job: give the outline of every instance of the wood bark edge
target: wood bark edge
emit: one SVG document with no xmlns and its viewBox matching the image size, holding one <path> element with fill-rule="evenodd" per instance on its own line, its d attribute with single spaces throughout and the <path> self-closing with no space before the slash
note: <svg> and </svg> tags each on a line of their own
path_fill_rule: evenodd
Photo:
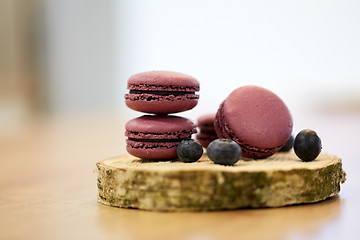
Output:
<svg viewBox="0 0 360 240">
<path fill-rule="evenodd" d="M 228 209 L 274 207 L 278 207 L 295 204 L 318 202 L 330 197 L 338 195 L 341 183 L 345 182 L 345 173 L 342 168 L 342 160 L 335 156 L 327 154 L 321 154 L 316 161 L 306 163 L 301 161 L 292 153 L 279 153 L 268 159 L 255 161 L 241 160 L 234 166 L 223 166 L 214 164 L 204 155 L 200 161 L 195 163 L 181 163 L 176 161 L 156 162 L 150 162 L 127 155 L 105 160 L 97 163 L 98 183 L 98 201 L 109 206 L 159 211 L 204 211 Z"/>
</svg>

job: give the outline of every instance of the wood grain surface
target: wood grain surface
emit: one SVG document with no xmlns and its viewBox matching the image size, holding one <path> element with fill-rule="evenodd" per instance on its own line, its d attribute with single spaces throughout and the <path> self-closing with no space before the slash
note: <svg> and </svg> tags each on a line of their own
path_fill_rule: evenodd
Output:
<svg viewBox="0 0 360 240">
<path fill-rule="evenodd" d="M 95 115 L 70 116 L 59 118 L 36 118 L 20 126 L 0 132 L 0 239 L 358 239 L 360 232 L 358 227 L 359 205 L 360 200 L 359 177 L 360 166 L 357 154 L 357 137 L 360 132 L 360 116 L 316 116 L 301 119 L 294 117 L 301 124 L 295 125 L 295 131 L 309 126 L 317 131 L 323 142 L 323 150 L 334 153 L 343 159 L 343 167 L 347 174 L 347 182 L 341 186 L 340 196 L 318 203 L 292 206 L 279 208 L 251 209 L 197 213 L 177 213 L 155 212 L 110 207 L 97 203 L 97 194 L 95 165 L 98 161 L 125 153 L 124 124 L 126 119 L 112 114 L 93 114 Z"/>
<path fill-rule="evenodd" d="M 143 160 L 126 154 L 97 163 L 98 176 L 97 183 L 99 193 L 98 198 L 99 202 L 106 205 L 127 208 L 133 208 L 154 211 L 205 211 L 247 208 L 279 207 L 297 204 L 318 202 L 338 195 L 340 188 L 340 183 L 345 181 L 345 174 L 342 169 L 341 159 L 333 155 L 322 153 L 313 161 L 309 162 L 302 161 L 292 152 L 287 153 L 277 153 L 268 158 L 259 160 L 241 159 L 232 166 L 225 166 L 213 163 L 205 153 L 198 161 L 191 163 L 186 163 L 174 160 L 166 161 L 155 161 Z"/>
</svg>

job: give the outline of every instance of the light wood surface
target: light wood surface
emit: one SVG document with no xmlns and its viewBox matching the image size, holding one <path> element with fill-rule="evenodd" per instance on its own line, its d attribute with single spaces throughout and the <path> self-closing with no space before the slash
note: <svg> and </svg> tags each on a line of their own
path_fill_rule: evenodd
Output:
<svg viewBox="0 0 360 240">
<path fill-rule="evenodd" d="M 168 213 L 116 208 L 103 205 L 97 202 L 97 194 L 95 165 L 98 161 L 125 153 L 124 146 L 124 119 L 111 115 L 94 114 L 85 116 L 71 116 L 60 118 L 38 118 L 28 122 L 24 125 L 5 130 L 0 133 L 0 239 L 358 239 L 360 232 L 358 225 L 360 194 L 359 182 L 360 160 L 357 154 L 358 138 L 360 131 L 360 116 L 315 116 L 298 120 L 299 124 L 294 126 L 296 131 L 306 127 L 316 129 L 323 142 L 323 150 L 340 156 L 343 160 L 343 166 L 347 174 L 347 182 L 341 186 L 340 196 L 319 203 L 267 209 L 247 209 L 231 211 L 220 211 L 201 213 Z"/>
</svg>

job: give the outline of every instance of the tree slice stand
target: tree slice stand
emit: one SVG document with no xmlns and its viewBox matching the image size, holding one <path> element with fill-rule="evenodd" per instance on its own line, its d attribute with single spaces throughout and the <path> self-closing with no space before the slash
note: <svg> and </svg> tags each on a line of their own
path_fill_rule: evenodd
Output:
<svg viewBox="0 0 360 240">
<path fill-rule="evenodd" d="M 242 159 L 233 166 L 224 166 L 215 164 L 209 160 L 206 154 L 198 161 L 194 163 L 185 163 L 174 160 L 156 162 L 139 159 L 130 155 L 126 155 L 105 160 L 97 163 L 98 175 L 98 201 L 106 205 L 127 208 L 133 208 L 158 211 L 201 211 L 246 208 L 278 207 L 287 205 L 317 202 L 338 194 L 340 190 L 340 183 L 345 182 L 345 174 L 342 168 L 342 162 L 340 158 L 327 154 L 320 154 L 318 158 L 311 162 L 303 162 L 293 153 L 278 153 L 269 158 L 261 160 Z"/>
</svg>

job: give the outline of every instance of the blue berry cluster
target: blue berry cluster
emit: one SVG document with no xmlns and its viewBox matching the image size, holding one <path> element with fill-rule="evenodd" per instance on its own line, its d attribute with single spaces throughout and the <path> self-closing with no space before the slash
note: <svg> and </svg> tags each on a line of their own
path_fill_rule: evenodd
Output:
<svg viewBox="0 0 360 240">
<path fill-rule="evenodd" d="M 208 156 L 214 163 L 224 165 L 232 165 L 236 163 L 240 159 L 241 155 L 241 149 L 239 145 L 235 142 L 231 140 L 227 139 L 217 139 L 213 141 L 208 145 L 207 152 Z M 203 149 L 199 142 L 191 139 L 187 139 L 182 141 L 177 148 L 177 152 L 179 160 L 185 162 L 189 163 L 191 162 L 195 162 L 200 159 L 203 153 Z"/>
<path fill-rule="evenodd" d="M 285 152 L 289 151 L 293 148 L 296 155 L 302 160 L 306 162 L 314 160 L 317 158 L 321 151 L 322 147 L 321 141 L 316 132 L 312 130 L 306 129 L 298 133 L 295 138 L 291 135 L 286 143 L 280 150 L 280 152 Z M 210 160 L 217 164 L 226 165 L 234 165 L 241 157 L 242 152 L 240 146 L 232 140 L 226 139 L 216 139 L 209 144 L 207 148 L 207 154 Z M 179 160 L 187 163 L 194 162 L 200 159 L 203 153 L 203 149 L 200 143 L 196 140 L 190 139 L 186 139 L 181 142 L 178 147 L 177 152 Z"/>
</svg>

